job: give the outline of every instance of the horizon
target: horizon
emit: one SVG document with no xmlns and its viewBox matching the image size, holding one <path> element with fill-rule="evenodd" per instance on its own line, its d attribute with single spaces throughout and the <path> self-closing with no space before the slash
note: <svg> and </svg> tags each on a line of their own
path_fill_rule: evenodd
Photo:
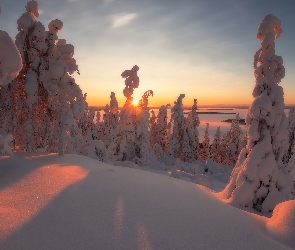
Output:
<svg viewBox="0 0 295 250">
<path fill-rule="evenodd" d="M 252 104 L 246 105 L 248 104 L 235 104 L 231 105 L 227 104 L 219 104 L 215 105 L 198 105 L 197 111 L 198 110 L 206 109 L 208 110 L 212 109 L 213 110 L 224 110 L 243 109 L 248 109 L 251 105 Z M 97 108 L 98 110 L 102 111 L 105 107 L 106 106 L 100 105 L 89 105 L 89 107 Z M 158 109 L 163 105 L 148 105 L 149 110 L 154 109 Z M 285 105 L 285 109 L 295 108 L 295 104 L 291 104 L 289 105 Z M 183 105 L 184 110 L 190 110 L 192 105 Z M 119 104 L 118 109 L 122 109 L 123 106 L 120 106 Z M 170 105 L 168 109 L 172 109 L 172 105 Z"/>
<path fill-rule="evenodd" d="M 140 79 L 139 88 L 134 91 L 134 98 L 140 99 L 143 93 L 150 89 L 154 91 L 154 96 L 149 98 L 149 106 L 159 106 L 174 102 L 181 93 L 185 93 L 184 106 L 191 106 L 194 99 L 198 99 L 198 107 L 205 106 L 229 105 L 248 106 L 253 102 L 252 92 L 255 82 L 253 67 L 253 56 L 260 47 L 260 43 L 256 38 L 256 29 L 265 15 L 272 13 L 281 20 L 283 33 L 276 41 L 276 54 L 283 57 L 286 75 L 280 84 L 284 89 L 286 105 L 295 105 L 294 95 L 295 91 L 295 52 L 294 48 L 295 40 L 294 28 L 295 18 L 292 11 L 295 6 L 295 2 L 291 0 L 286 0 L 285 4 L 272 0 L 233 1 L 229 0 L 222 3 L 218 1 L 190 0 L 172 3 L 167 0 L 143 2 L 132 0 L 103 0 L 94 2 L 90 0 L 80 2 L 76 0 L 51 1 L 39 0 L 39 21 L 47 28 L 48 23 L 54 19 L 60 19 L 63 23 L 63 28 L 58 34 L 58 38 L 64 39 L 75 47 L 75 57 L 81 74 L 74 73 L 74 77 L 82 90 L 87 96 L 88 106 L 104 106 L 109 103 L 110 92 L 115 92 L 120 107 L 124 105 L 125 99 L 123 95 L 124 81 L 120 74 L 125 70 L 130 69 L 135 65 L 139 66 L 138 75 Z M 14 39 L 17 33 L 17 20 L 25 11 L 26 0 L 1 3 L 2 12 L 0 16 L 2 20 L 0 29 L 6 31 Z"/>
</svg>

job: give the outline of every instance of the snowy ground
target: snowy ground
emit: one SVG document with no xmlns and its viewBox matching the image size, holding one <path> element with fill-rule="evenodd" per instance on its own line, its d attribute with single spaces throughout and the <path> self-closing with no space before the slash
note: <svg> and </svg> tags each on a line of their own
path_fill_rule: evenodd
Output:
<svg viewBox="0 0 295 250">
<path fill-rule="evenodd" d="M 277 250 L 292 249 L 285 245 L 295 248 L 295 235 L 294 231 L 295 219 L 295 208 L 294 201 L 279 204 L 275 210 L 272 218 L 256 215 L 233 207 L 219 200 L 213 192 L 202 186 L 186 181 L 170 177 L 164 170 L 145 171 L 133 168 L 109 165 L 83 156 L 71 155 L 60 157 L 55 154 L 48 155 L 17 153 L 15 158 L 0 158 L 0 220 L 1 224 L 0 239 L 0 249 L 31 249 L 166 249 L 273 249 Z"/>
</svg>

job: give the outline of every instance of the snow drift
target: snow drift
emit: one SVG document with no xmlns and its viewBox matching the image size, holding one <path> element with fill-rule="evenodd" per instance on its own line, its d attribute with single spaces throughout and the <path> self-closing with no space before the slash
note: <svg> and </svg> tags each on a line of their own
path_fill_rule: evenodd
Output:
<svg viewBox="0 0 295 250">
<path fill-rule="evenodd" d="M 75 155 L 67 155 L 59 157 L 55 154 L 47 155 L 17 153 L 15 158 L 0 158 L 1 171 L 0 176 L 0 216 L 1 226 L 0 249 L 143 249 L 277 249 L 289 249 L 265 235 L 264 228 L 266 218 L 242 211 L 219 201 L 206 189 L 192 183 L 138 169 L 109 165 L 87 157 Z M 291 229 L 293 223 L 289 224 L 286 220 L 280 220 L 280 226 Z M 290 231 L 290 237 L 295 237 L 294 232 Z M 280 236 L 279 230 L 273 238 Z M 282 215 L 280 208 L 277 215 Z M 271 223 L 267 226 L 271 229 Z"/>
</svg>

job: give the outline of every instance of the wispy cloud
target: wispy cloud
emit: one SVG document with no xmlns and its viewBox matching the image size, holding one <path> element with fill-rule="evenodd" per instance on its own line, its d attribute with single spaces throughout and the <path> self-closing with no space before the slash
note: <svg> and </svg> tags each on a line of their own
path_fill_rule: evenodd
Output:
<svg viewBox="0 0 295 250">
<path fill-rule="evenodd" d="M 111 16 L 112 18 L 112 27 L 115 28 L 127 25 L 129 23 L 137 17 L 137 14 L 135 13 L 118 13 Z"/>
<path fill-rule="evenodd" d="M 110 4 L 110 3 L 114 1 L 115 0 L 104 0 L 104 6 L 106 6 Z"/>
<path fill-rule="evenodd" d="M 66 0 L 70 3 L 77 2 L 77 0 Z"/>
</svg>

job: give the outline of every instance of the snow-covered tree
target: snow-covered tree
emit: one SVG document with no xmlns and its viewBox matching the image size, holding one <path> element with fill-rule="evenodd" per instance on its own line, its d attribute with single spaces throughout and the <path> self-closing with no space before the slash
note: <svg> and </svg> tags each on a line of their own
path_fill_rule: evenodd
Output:
<svg viewBox="0 0 295 250">
<path fill-rule="evenodd" d="M 295 153 L 294 155 L 295 151 L 295 147 L 293 147 L 291 158 L 289 159 L 287 167 L 290 172 L 291 172 L 291 176 L 293 177 L 293 182 L 295 182 Z"/>
<path fill-rule="evenodd" d="M 22 60 L 19 51 L 16 46 L 14 41 L 12 39 L 8 34 L 7 32 L 0 30 L 0 48 L 1 46 L 0 55 L 0 62 L 1 60 L 0 69 L 0 87 L 6 85 L 16 78 L 18 75 L 21 69 L 22 64 Z"/>
<path fill-rule="evenodd" d="M 293 184 L 291 178 L 283 161 L 283 157 L 288 149 L 288 143 L 287 120 L 284 110 L 283 88 L 278 85 L 285 74 L 283 63 L 283 59 L 279 56 L 275 55 L 275 44 L 274 40 L 281 35 L 281 23 L 278 18 L 271 14 L 264 18 L 258 28 L 257 35 L 257 39 L 261 41 L 261 46 L 254 56 L 254 69 L 256 80 L 256 84 L 253 91 L 254 100 L 246 115 L 247 141 L 247 146 L 241 152 L 237 163 L 232 173 L 230 182 L 222 192 L 222 196 L 230 202 L 243 207 L 252 207 L 256 210 L 264 212 L 272 211 L 277 204 L 291 198 L 291 194 L 293 190 Z"/>
<path fill-rule="evenodd" d="M 140 68 L 136 65 L 130 70 L 125 70 L 121 75 L 125 80 L 125 87 L 123 91 L 124 96 L 127 98 L 125 103 L 119 115 L 119 120 L 117 130 L 114 139 L 110 144 L 107 149 L 107 157 L 113 160 L 118 160 L 122 161 L 131 160 L 135 157 L 135 146 L 136 134 L 135 136 L 136 128 L 135 126 L 136 122 L 136 107 L 132 103 L 133 99 L 132 96 L 134 89 L 139 86 L 139 77 L 137 76 L 137 72 Z"/>
<path fill-rule="evenodd" d="M 154 111 L 155 110 L 151 110 L 151 115 L 149 123 L 150 137 L 150 146 L 152 149 L 157 142 L 158 126 L 157 122 L 157 118 Z"/>
<path fill-rule="evenodd" d="M 284 162 L 287 163 L 289 161 L 293 154 L 293 150 L 295 142 L 295 108 L 290 108 L 288 119 L 288 130 L 289 138 L 288 136 L 289 142 L 289 144 L 287 152 L 284 158 Z"/>
<path fill-rule="evenodd" d="M 172 132 L 169 138 L 168 147 L 168 155 L 180 160 L 185 161 L 189 161 L 191 158 L 191 149 L 189 143 L 189 137 L 187 133 L 186 123 L 187 125 L 186 119 L 184 115 L 182 100 L 185 96 L 184 94 L 180 94 L 172 109 L 171 110 L 171 121 L 173 125 Z"/>
<path fill-rule="evenodd" d="M 100 140 L 90 140 L 83 146 L 85 147 L 84 151 L 84 155 L 104 162 L 106 159 L 106 150 L 104 142 Z"/>
<path fill-rule="evenodd" d="M 221 162 L 229 165 L 233 167 L 237 161 L 239 154 L 241 150 L 241 144 L 242 146 L 244 142 L 243 139 L 243 132 L 241 128 L 240 127 L 239 122 L 240 118 L 238 113 L 235 118 L 232 122 L 230 130 L 226 133 L 223 139 L 224 146 L 221 147 L 224 149 L 223 162 Z"/>
<path fill-rule="evenodd" d="M 42 57 L 46 50 L 45 37 L 45 27 L 35 19 L 39 16 L 38 9 L 39 4 L 35 1 L 28 1 L 26 7 L 26 11 L 17 21 L 19 32 L 16 37 L 16 44 L 22 57 L 22 68 L 18 77 L 5 88 L 1 89 L 1 92 L 5 92 L 9 94 L 9 97 L 6 101 L 7 110 L 12 110 L 12 112 L 6 112 L 4 119 L 5 125 L 4 129 L 13 133 L 16 142 L 20 147 L 20 149 L 28 150 L 32 150 L 36 149 L 36 145 L 40 139 L 39 130 L 39 123 L 44 120 L 44 110 L 41 109 L 42 101 L 40 94 L 41 92 L 39 87 L 40 63 Z"/>
<path fill-rule="evenodd" d="M 187 122 L 187 132 L 189 140 L 189 144 L 191 149 L 191 152 L 189 161 L 192 162 L 198 159 L 199 153 L 199 136 L 198 127 L 200 123 L 199 118 L 197 112 L 197 99 L 194 99 L 194 103 L 192 107 L 190 112 L 189 112 L 186 120 Z"/>
<path fill-rule="evenodd" d="M 222 136 L 221 141 L 218 148 L 218 159 L 217 163 L 222 164 L 225 162 L 227 150 L 227 147 L 229 144 L 230 137 L 228 135 L 228 131 Z"/>
<path fill-rule="evenodd" d="M 96 127 L 94 121 L 95 113 L 96 111 L 94 107 L 88 107 L 88 105 L 87 105 L 84 116 L 83 117 L 83 135 L 86 139 L 87 140 L 91 140 L 96 139 Z"/>
<path fill-rule="evenodd" d="M 209 159 L 210 155 L 210 145 L 209 128 L 209 123 L 206 123 L 206 130 L 205 128 L 204 138 L 200 149 L 199 158 L 201 160 L 205 160 Z"/>
<path fill-rule="evenodd" d="M 0 49 L 1 47 L 0 54 L 0 89 L 16 78 L 20 71 L 22 66 L 22 61 L 20 53 L 11 37 L 4 31 L 0 30 Z M 6 155 L 13 156 L 13 154 L 8 143 L 12 141 L 14 137 L 10 134 L 7 134 L 2 128 L 0 131 L 0 156 Z M 5 115 L 9 112 L 11 112 L 11 107 L 5 107 L 0 106 L 0 114 Z M 8 96 L 6 96 L 6 91 L 2 91 L 0 94 L 0 101 L 3 99 L 7 100 Z M 3 125 L 1 119 L 0 124 L 0 129 Z M 5 108 L 10 108 L 10 110 L 6 110 Z M 0 102 L 0 103 L 4 103 L 4 102 Z"/>
<path fill-rule="evenodd" d="M 158 144 L 161 148 L 163 152 L 167 152 L 168 138 L 168 121 L 167 110 L 169 106 L 170 105 L 162 105 L 159 109 L 157 116 L 156 117 L 153 111 L 151 111 L 152 115 L 150 119 L 150 147 L 154 147 L 155 144 Z"/>
<path fill-rule="evenodd" d="M 152 110 L 151 114 L 152 112 L 152 116 L 150 119 L 150 147 L 153 148 L 155 155 L 160 162 L 168 163 L 169 161 L 169 157 L 167 157 L 167 151 L 169 134 L 168 130 L 170 126 L 167 121 L 167 110 L 170 105 L 168 104 L 160 107 L 159 110 L 157 118 Z"/>
<path fill-rule="evenodd" d="M 77 143 L 72 142 L 80 136 L 81 132 L 78 126 L 78 121 L 85 115 L 85 100 L 79 85 L 76 84 L 75 80 L 71 75 L 79 69 L 74 58 L 73 59 L 74 51 L 74 46 L 66 43 L 65 39 L 60 39 L 56 44 L 56 48 L 55 53 L 52 52 L 53 59 L 49 63 L 49 69 L 43 76 L 44 86 L 48 93 L 48 107 L 50 110 L 52 122 L 53 122 L 56 134 L 58 134 L 59 146 L 58 152 L 61 156 L 67 144 L 78 146 Z M 59 20 L 52 20 L 49 25 L 49 33 L 52 37 L 53 32 L 61 26 Z M 74 147 L 73 151 L 78 153 L 80 149 Z M 93 120 L 94 113 L 90 111 Z M 68 135 L 75 134 L 75 138 Z"/>
<path fill-rule="evenodd" d="M 221 140 L 221 135 L 220 126 L 218 126 L 216 131 L 214 135 L 212 143 L 210 147 L 210 158 L 217 163 L 220 163 L 219 158 L 220 160 L 220 151 L 219 151 Z"/>
<path fill-rule="evenodd" d="M 112 141 L 113 141 L 118 124 L 119 115 L 118 108 L 118 103 L 114 92 L 111 92 L 110 99 L 111 97 L 110 104 L 105 106 L 103 118 L 102 131 L 102 138 L 107 148 L 111 142 Z"/>
<path fill-rule="evenodd" d="M 14 134 L 15 142 L 21 150 L 33 151 L 40 147 L 47 147 L 48 150 L 57 152 L 57 141 L 61 142 L 63 148 L 72 141 L 74 140 L 73 135 L 78 133 L 76 124 L 78 120 L 84 112 L 84 101 L 81 90 L 70 75 L 79 70 L 73 57 L 74 47 L 62 39 L 58 40 L 57 33 L 62 27 L 63 23 L 57 19 L 50 22 L 46 32 L 42 23 L 37 21 L 39 4 L 33 0 L 27 3 L 26 7 L 26 11 L 17 21 L 19 32 L 16 37 L 16 44 L 22 57 L 23 63 L 22 69 L 18 77 L 5 88 L 0 91 L 10 94 L 3 105 L 2 99 L 0 106 L 13 111 L 10 113 L 6 113 L 4 117 L 4 129 Z"/>
<path fill-rule="evenodd" d="M 144 93 L 141 100 L 140 100 L 136 110 L 136 117 L 137 121 L 136 128 L 136 146 L 135 150 L 137 159 L 136 158 L 136 163 L 138 163 L 141 165 L 149 165 L 153 159 L 152 150 L 150 150 L 150 143 L 149 124 L 149 120 L 150 116 L 148 106 L 148 98 L 149 96 L 153 96 L 153 92 L 154 91 L 150 90 Z"/>
<path fill-rule="evenodd" d="M 131 70 L 125 70 L 121 75 L 125 80 L 125 86 L 123 93 L 127 99 L 119 115 L 119 120 L 115 136 L 107 149 L 107 155 L 111 160 L 128 161 L 132 161 L 141 165 L 147 165 L 149 162 L 149 134 L 148 130 L 149 124 L 149 112 L 147 107 L 148 101 L 148 97 L 152 95 L 152 91 L 148 91 L 143 95 L 142 99 L 137 107 L 132 104 L 133 99 L 132 95 L 135 88 L 139 87 L 139 78 L 137 75 L 139 68 L 136 64 Z"/>
</svg>

